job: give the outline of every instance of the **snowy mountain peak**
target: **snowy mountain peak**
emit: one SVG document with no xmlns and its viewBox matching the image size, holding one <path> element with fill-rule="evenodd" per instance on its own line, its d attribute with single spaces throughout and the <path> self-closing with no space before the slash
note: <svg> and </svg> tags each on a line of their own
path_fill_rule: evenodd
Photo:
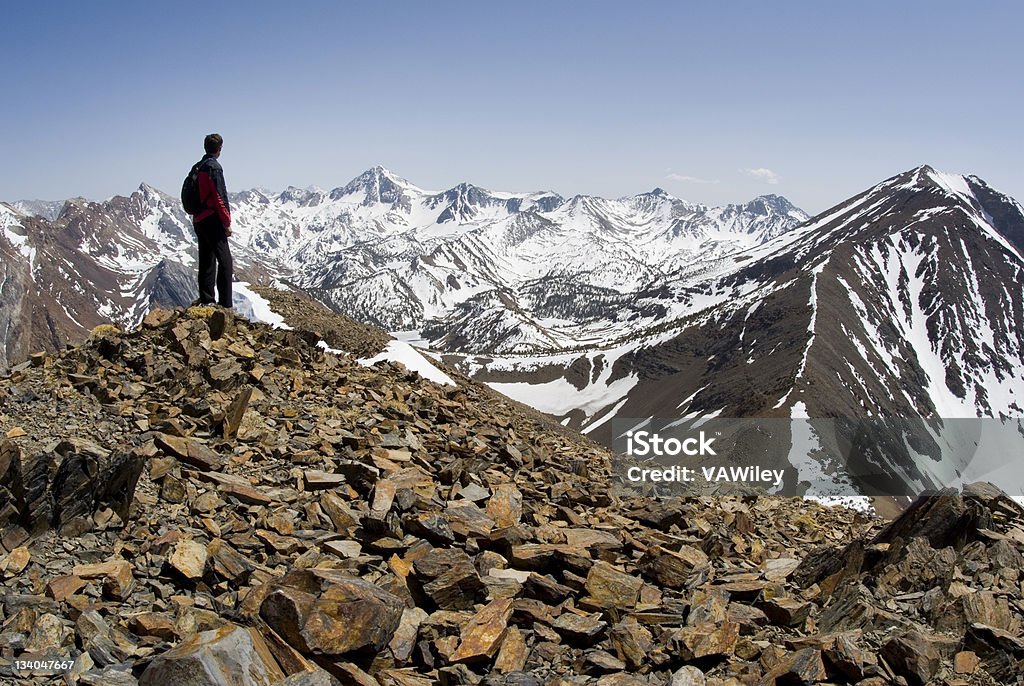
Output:
<svg viewBox="0 0 1024 686">
<path fill-rule="evenodd" d="M 755 198 L 750 202 L 758 202 L 766 206 L 787 211 L 796 208 L 789 200 L 782 196 L 775 194 L 765 194 Z"/>
<path fill-rule="evenodd" d="M 379 176 L 388 178 L 395 181 L 403 181 L 400 177 L 389 169 L 379 164 L 371 168 L 367 173 L 371 173 Z"/>
<path fill-rule="evenodd" d="M 276 197 L 280 202 L 294 204 L 301 207 L 310 206 L 314 205 L 322 201 L 327 195 L 325 191 L 314 186 L 304 188 L 300 188 L 293 186 L 288 186 Z"/>
<path fill-rule="evenodd" d="M 1011 197 L 992 188 L 983 180 L 976 176 L 955 174 L 941 171 L 927 165 L 922 165 L 881 183 L 873 189 L 873 193 L 884 192 L 911 191 L 932 198 L 933 209 L 920 212 L 940 212 L 944 209 L 958 208 L 969 217 L 975 226 L 1019 255 L 1024 253 L 1024 208 Z"/>
<path fill-rule="evenodd" d="M 468 182 L 462 182 L 450 189 L 436 195 L 431 198 L 450 202 L 460 201 L 477 205 L 484 204 L 494 196 L 491 192 Z"/>
<path fill-rule="evenodd" d="M 433 208 L 444 204 L 446 207 L 437 218 L 436 223 L 441 224 L 452 221 L 463 222 L 471 221 L 478 214 L 478 208 L 488 205 L 492 199 L 491 194 L 487 191 L 466 182 L 463 182 L 449 190 L 431 197 L 428 202 Z"/>
<path fill-rule="evenodd" d="M 349 184 L 357 182 L 364 184 L 369 183 L 379 184 L 386 183 L 407 187 L 415 187 L 411 183 L 382 165 L 376 165 L 359 175 Z"/>
<path fill-rule="evenodd" d="M 147 204 L 154 205 L 163 202 L 171 200 L 170 196 L 149 184 L 145 182 L 141 182 L 136 192 L 140 194 L 143 201 Z"/>
<path fill-rule="evenodd" d="M 774 194 L 766 194 L 755 198 L 749 202 L 734 206 L 741 210 L 766 215 L 789 216 L 801 221 L 806 221 L 810 216 L 794 205 L 785 197 Z"/>
<path fill-rule="evenodd" d="M 362 195 L 364 204 L 379 203 L 394 204 L 400 202 L 410 193 L 418 194 L 423 192 L 406 180 L 398 176 L 383 166 L 378 165 L 359 175 L 343 187 L 334 189 L 330 194 L 331 199 L 339 199 L 347 197 Z"/>
<path fill-rule="evenodd" d="M 950 196 L 963 198 L 969 202 L 973 194 L 968 186 L 967 178 L 961 175 L 944 172 L 936 169 L 930 165 L 924 164 L 892 177 L 880 184 L 875 189 L 889 188 L 921 190 L 931 192 L 939 191 Z"/>
</svg>

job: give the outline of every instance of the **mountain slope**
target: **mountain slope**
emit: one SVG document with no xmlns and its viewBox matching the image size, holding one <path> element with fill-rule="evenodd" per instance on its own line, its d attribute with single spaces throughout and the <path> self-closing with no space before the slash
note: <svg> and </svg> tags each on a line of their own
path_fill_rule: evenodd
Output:
<svg viewBox="0 0 1024 686">
<path fill-rule="evenodd" d="M 611 444 L 611 418 L 680 417 L 1022 417 L 1024 410 L 1024 261 L 1014 240 L 1024 218 L 1021 206 L 975 177 L 956 177 L 923 166 L 885 181 L 772 240 L 726 258 L 702 261 L 668 279 L 658 294 L 637 293 L 633 307 L 649 299 L 666 307 L 663 323 L 582 352 L 531 356 L 443 356 L 448 363 L 458 365 L 510 396 L 542 408 L 593 437 Z M 887 474 L 903 472 L 910 481 L 941 486 L 944 468 L 903 446 L 885 457 L 871 456 Z"/>
<path fill-rule="evenodd" d="M 739 416 L 809 413 L 813 416 L 1019 416 L 1024 357 L 1024 320 L 1021 279 L 1024 269 L 1019 249 L 1008 239 L 1024 219 L 1020 206 L 974 177 L 949 177 L 924 166 L 888 180 L 810 220 L 778 238 L 728 258 L 704 260 L 666 280 L 661 291 L 636 293 L 632 305 L 660 300 L 665 306 L 662 325 L 638 330 L 632 338 L 595 347 L 585 357 L 615 359 L 613 379 L 636 375 L 644 380 L 623 410 L 639 418 L 682 403 L 691 411 Z M 545 359 L 568 370 L 582 356 L 572 354 L 521 361 L 526 368 Z M 490 364 L 499 375 L 516 367 L 517 357 Z"/>
</svg>

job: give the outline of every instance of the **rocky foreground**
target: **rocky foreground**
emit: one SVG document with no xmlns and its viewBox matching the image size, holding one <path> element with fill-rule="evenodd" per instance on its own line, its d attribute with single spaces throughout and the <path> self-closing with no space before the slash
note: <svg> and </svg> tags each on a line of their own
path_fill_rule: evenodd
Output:
<svg viewBox="0 0 1024 686">
<path fill-rule="evenodd" d="M 264 685 L 574 684 L 699 686 L 743 684 L 1022 684 L 1024 511 L 988 484 L 922 499 L 891 524 L 792 498 L 658 500 L 617 493 L 608 452 L 471 383 L 440 387 L 388 362 L 369 368 L 317 347 L 318 335 L 251 324 L 219 309 L 195 308 L 185 311 L 153 311 L 133 333 L 102 326 L 83 345 L 55 355 L 38 354 L 0 379 L 0 570 L 3 576 L 0 683 L 163 686 Z"/>
</svg>

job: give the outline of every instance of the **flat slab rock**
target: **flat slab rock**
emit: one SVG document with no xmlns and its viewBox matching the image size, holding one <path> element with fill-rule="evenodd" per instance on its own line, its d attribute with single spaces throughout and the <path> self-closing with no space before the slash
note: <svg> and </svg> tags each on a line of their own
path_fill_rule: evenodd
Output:
<svg viewBox="0 0 1024 686">
<path fill-rule="evenodd" d="M 625 572 L 604 561 L 598 561 L 593 564 L 586 580 L 586 589 L 589 593 L 591 601 L 599 607 L 612 608 L 630 608 L 636 605 L 643 584 L 643 580 Z"/>
<path fill-rule="evenodd" d="M 451 657 L 452 662 L 468 662 L 493 657 L 501 645 L 506 633 L 508 621 L 512 614 L 512 599 L 508 598 L 493 601 L 480 610 L 470 621 L 461 633 L 460 644 Z"/>
<path fill-rule="evenodd" d="M 207 547 L 199 542 L 188 539 L 182 539 L 175 546 L 168 560 L 171 566 L 187 578 L 196 579 L 201 578 L 206 568 L 208 557 Z"/>
</svg>

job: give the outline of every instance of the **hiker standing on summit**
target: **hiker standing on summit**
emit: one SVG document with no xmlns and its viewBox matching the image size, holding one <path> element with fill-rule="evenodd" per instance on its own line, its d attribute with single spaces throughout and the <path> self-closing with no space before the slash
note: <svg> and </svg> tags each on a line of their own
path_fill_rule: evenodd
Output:
<svg viewBox="0 0 1024 686">
<path fill-rule="evenodd" d="M 206 136 L 204 140 L 205 155 L 194 168 L 198 189 L 199 211 L 192 215 L 192 219 L 198 242 L 198 274 L 199 304 L 217 304 L 226 308 L 232 308 L 232 291 L 233 263 L 228 241 L 231 232 L 231 217 L 222 166 L 218 161 L 223 144 L 222 136 L 215 133 Z M 218 298 L 214 293 L 215 283 Z"/>
</svg>

